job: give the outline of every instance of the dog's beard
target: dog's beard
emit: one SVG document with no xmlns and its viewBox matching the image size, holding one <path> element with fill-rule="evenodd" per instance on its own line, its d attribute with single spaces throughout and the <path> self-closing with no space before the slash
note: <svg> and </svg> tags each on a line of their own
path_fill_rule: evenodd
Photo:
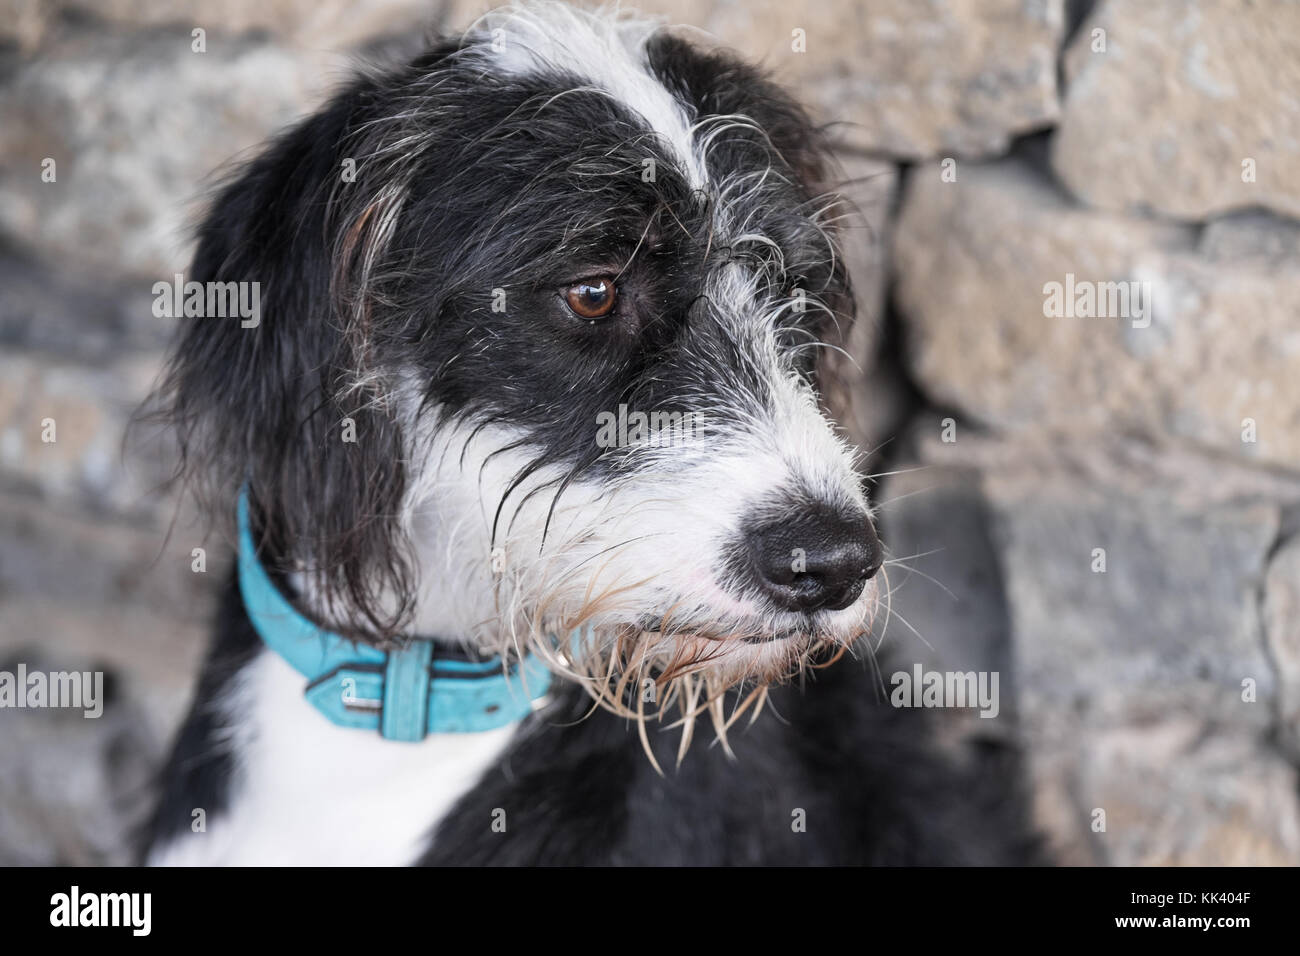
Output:
<svg viewBox="0 0 1300 956">
<path fill-rule="evenodd" d="M 771 686 L 805 678 L 813 671 L 835 664 L 869 631 L 876 604 L 874 587 L 860 601 L 839 615 L 834 628 L 812 622 L 779 628 L 674 621 L 672 614 L 644 616 L 637 624 L 614 624 L 609 601 L 590 596 L 577 611 L 566 614 L 545 613 L 548 602 L 542 601 L 521 634 L 515 629 L 506 652 L 529 651 L 544 661 L 553 673 L 579 684 L 592 699 L 592 710 L 599 708 L 635 722 L 644 750 L 655 767 L 662 772 L 650 740 L 651 730 L 681 730 L 676 757 L 680 764 L 691 745 L 697 721 L 706 715 L 721 747 L 731 755 L 728 732 L 742 720 L 753 723 L 763 711 Z"/>
</svg>

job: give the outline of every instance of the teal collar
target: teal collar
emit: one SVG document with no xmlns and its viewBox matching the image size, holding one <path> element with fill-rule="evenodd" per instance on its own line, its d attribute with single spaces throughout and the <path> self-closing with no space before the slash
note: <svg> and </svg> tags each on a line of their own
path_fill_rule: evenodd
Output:
<svg viewBox="0 0 1300 956">
<path fill-rule="evenodd" d="M 385 651 L 353 641 L 315 625 L 294 608 L 271 579 L 257 557 L 251 531 L 247 493 L 241 492 L 238 504 L 239 543 L 237 579 L 250 622 L 264 642 L 307 679 L 305 698 L 335 725 L 378 731 L 388 740 L 421 741 L 427 734 L 480 732 L 501 727 L 526 717 L 549 688 L 550 672 L 531 654 L 507 668 L 497 659 L 478 661 L 436 654 L 432 640 L 413 640 L 397 650 Z"/>
</svg>

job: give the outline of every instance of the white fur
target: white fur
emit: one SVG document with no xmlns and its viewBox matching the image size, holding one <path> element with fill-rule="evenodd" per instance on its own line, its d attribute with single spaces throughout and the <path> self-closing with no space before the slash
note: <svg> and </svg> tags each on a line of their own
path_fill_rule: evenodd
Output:
<svg viewBox="0 0 1300 956">
<path fill-rule="evenodd" d="M 516 728 L 514 724 L 482 733 L 432 735 L 418 743 L 388 741 L 373 733 L 334 726 L 303 698 L 304 679 L 277 655 L 265 650 L 238 678 L 233 696 L 220 704 L 229 718 L 236 768 L 228 811 L 208 814 L 205 832 L 187 832 L 151 851 L 150 865 L 310 865 L 353 866 L 410 865 L 428 848 L 438 821 L 500 758 Z M 486 815 L 482 823 L 487 832 L 493 821 Z"/>
<path fill-rule="evenodd" d="M 653 76 L 647 64 L 645 43 L 663 23 L 608 11 L 588 11 L 550 0 L 538 0 L 492 11 L 480 18 L 468 32 L 487 36 L 484 54 L 491 57 L 494 68 L 506 73 L 527 74 L 549 69 L 562 71 L 589 80 L 591 88 L 606 94 L 640 115 L 678 159 L 681 170 L 694 187 L 702 187 L 706 179 L 704 165 L 694 139 L 691 119 L 676 98 Z"/>
</svg>

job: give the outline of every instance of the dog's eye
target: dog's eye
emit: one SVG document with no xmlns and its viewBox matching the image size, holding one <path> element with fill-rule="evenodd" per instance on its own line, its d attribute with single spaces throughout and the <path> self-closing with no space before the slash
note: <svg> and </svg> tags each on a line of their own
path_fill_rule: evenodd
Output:
<svg viewBox="0 0 1300 956">
<path fill-rule="evenodd" d="M 584 280 L 567 287 L 563 292 L 566 303 L 571 311 L 578 317 L 591 321 L 607 317 L 613 310 L 616 299 L 616 289 L 613 279 L 608 277 L 599 277 Z"/>
</svg>

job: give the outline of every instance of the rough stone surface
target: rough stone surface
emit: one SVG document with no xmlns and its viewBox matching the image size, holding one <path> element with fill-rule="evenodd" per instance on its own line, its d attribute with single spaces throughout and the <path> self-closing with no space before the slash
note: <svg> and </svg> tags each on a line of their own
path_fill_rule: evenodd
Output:
<svg viewBox="0 0 1300 956">
<path fill-rule="evenodd" d="M 145 429 L 128 433 L 128 424 L 159 369 L 158 354 L 126 356 L 100 367 L 64 362 L 35 353 L 18 352 L 0 357 L 0 480 L 39 491 L 52 500 L 90 503 L 95 509 L 126 513 L 151 512 L 161 501 L 152 492 L 168 475 L 170 436 Z M 130 438 L 129 450 L 148 444 L 151 455 L 132 456 L 129 468 L 123 462 L 124 441 Z"/>
<path fill-rule="evenodd" d="M 1294 216 L 1300 214 L 1300 95 L 1300 6 L 1289 3 L 1257 3 L 1244 0 L 1145 0 L 1139 3 L 1102 2 L 1077 34 L 1065 58 L 1065 102 L 1053 149 L 1053 165 L 1069 189 L 1090 205 L 1117 210 L 1147 210 L 1177 218 L 1197 220 L 1242 207 L 1261 206 Z M 1253 181 L 1243 181 L 1243 161 L 1254 160 Z M 1099 30 L 1104 31 L 1105 51 L 1095 51 Z"/>
<path fill-rule="evenodd" d="M 0 90 L 0 129 L 24 129 L 24 135 L 0 139 L 0 228 L 22 244 L 84 276 L 98 272 L 166 279 L 188 267 L 191 224 L 211 184 L 214 171 L 305 111 L 328 89 L 336 59 L 321 53 L 293 54 L 257 36 L 233 37 L 211 30 L 204 53 L 192 52 L 190 31 L 182 26 L 161 26 L 134 31 L 91 24 L 67 27 L 52 50 L 20 61 Z M 42 181 L 44 160 L 54 159 L 55 182 Z"/>
<path fill-rule="evenodd" d="M 1162 488 L 1154 487 L 1146 494 L 1117 496 L 1108 488 L 1059 476 L 992 473 L 984 477 L 998 515 L 1024 705 L 1044 722 L 1070 716 L 1072 709 L 1097 722 L 1152 721 L 1173 712 L 1189 711 L 1207 719 L 1263 727 L 1271 722 L 1276 683 L 1265 649 L 1254 584 L 1259 581 L 1278 528 L 1278 509 L 1263 503 L 1185 511 L 1169 501 Z M 1259 701 L 1248 705 L 1241 700 L 1243 679 L 1254 679 Z M 1092 570 L 1104 556 L 1105 572 Z"/>
<path fill-rule="evenodd" d="M 994 438 L 958 422 L 954 442 L 942 442 L 939 416 L 926 412 L 915 421 L 916 458 L 925 466 L 907 476 L 917 486 L 931 473 L 974 476 L 942 492 L 945 499 L 985 502 L 999 574 L 980 577 L 974 607 L 995 608 L 1005 600 L 1016 701 L 1031 760 L 1039 821 L 1063 862 L 1125 865 L 1287 863 L 1300 861 L 1294 757 L 1274 744 L 1295 721 L 1287 711 L 1292 607 L 1296 559 L 1287 547 L 1276 550 L 1284 513 L 1293 513 L 1300 498 L 1300 476 L 1268 475 L 1245 465 L 1118 438 L 1091 444 Z M 976 538 L 951 505 L 926 509 L 923 493 L 902 502 L 922 524 L 907 537 L 933 542 L 964 550 Z M 985 612 L 955 627 L 989 654 L 998 642 L 980 624 L 997 618 Z M 955 626 L 921 610 L 932 644 Z M 929 569 L 942 584 L 963 583 L 956 565 Z M 1105 831 L 1095 831 L 1095 809 L 1105 810 Z M 1105 572 L 1096 571 L 1097 548 L 1104 548 Z"/>
<path fill-rule="evenodd" d="M 151 312 L 152 296 L 149 283 L 79 276 L 11 247 L 0 237 L 0 342 L 7 351 L 25 350 L 65 362 L 82 362 L 94 366 L 107 364 L 128 353 L 161 352 L 171 332 L 171 321 L 155 319 Z"/>
<path fill-rule="evenodd" d="M 1118 866 L 1253 865 L 1297 865 L 1300 861 L 1300 819 L 1295 798 L 1297 771 L 1255 735 L 1220 729 L 1210 733 L 1200 720 L 1184 718 L 1089 731 L 1081 737 L 1082 755 L 1078 772 L 1077 822 L 1080 841 L 1089 841 L 1100 862 Z M 1105 810 L 1105 832 L 1092 832 L 1093 810 Z"/>
<path fill-rule="evenodd" d="M 1084 210 L 1068 202 L 1030 163 L 1015 159 L 994 164 L 960 166 L 956 182 L 944 182 L 935 166 L 919 166 L 907 179 L 896 245 L 899 301 L 908 318 L 909 355 L 914 372 L 931 396 L 993 426 L 1006 429 L 1058 429 L 1080 435 L 1102 430 L 1131 429 L 1189 440 L 1244 458 L 1300 467 L 1300 329 L 1293 304 L 1300 296 L 1300 272 L 1289 225 L 1257 231 L 1249 219 L 1220 222 L 1198 249 L 1190 229 Z M 1049 282 L 1065 287 L 1071 275 L 1075 284 L 1135 283 L 1152 310 L 1144 316 L 1131 300 L 1126 317 L 1107 300 L 1108 316 L 1047 316 Z M 1271 256 L 1240 253 L 1263 246 Z"/>
<path fill-rule="evenodd" d="M 111 690 L 112 682 L 104 684 L 107 702 L 100 718 L 86 718 L 80 710 L 49 709 L 6 712 L 0 740 L 0 818 L 0 866 L 95 865 L 130 865 L 133 861 L 129 835 L 148 809 L 151 777 L 162 752 L 163 741 L 147 735 L 135 705 Z M 0 648 L 0 670 L 13 671 L 21 660 L 31 670 L 87 670 L 97 665 L 65 657 L 52 656 L 31 646 L 14 655 Z"/>
<path fill-rule="evenodd" d="M 169 0 L 0 0 L 0 36 L 9 34 L 30 50 L 49 40 L 63 18 L 90 10 L 95 16 L 116 24 L 139 26 L 177 24 L 234 34 L 252 31 L 267 31 L 305 48 L 322 44 L 337 47 L 348 46 L 400 25 L 437 24 L 442 6 L 437 0 L 190 0 L 182 5 Z"/>
<path fill-rule="evenodd" d="M 222 545 L 206 540 L 184 519 L 168 541 L 165 527 L 72 513 L 66 505 L 45 504 L 26 493 L 0 493 L 0 669 L 13 673 L 20 662 L 31 670 L 101 671 L 105 676 L 103 716 L 89 719 L 71 710 L 3 711 L 0 724 L 0 865 L 122 865 L 131 863 L 131 832 L 152 804 L 152 776 L 187 705 L 202 650 L 211 600 L 226 567 Z M 211 555 L 207 574 L 192 572 L 191 546 L 203 542 Z"/>
<path fill-rule="evenodd" d="M 74 659 L 97 660 L 118 671 L 127 696 L 146 701 L 155 731 L 164 734 L 191 690 L 188 682 L 202 652 L 209 609 L 224 580 L 230 552 L 226 541 L 209 534 L 186 513 L 178 514 L 175 521 L 139 522 L 75 512 L 62 503 L 43 503 L 29 495 L 11 492 L 0 495 L 0 598 L 4 604 L 4 620 L 0 632 L 0 653 L 12 654 L 33 645 Z M 193 548 L 204 547 L 207 571 L 195 572 Z"/>
</svg>

